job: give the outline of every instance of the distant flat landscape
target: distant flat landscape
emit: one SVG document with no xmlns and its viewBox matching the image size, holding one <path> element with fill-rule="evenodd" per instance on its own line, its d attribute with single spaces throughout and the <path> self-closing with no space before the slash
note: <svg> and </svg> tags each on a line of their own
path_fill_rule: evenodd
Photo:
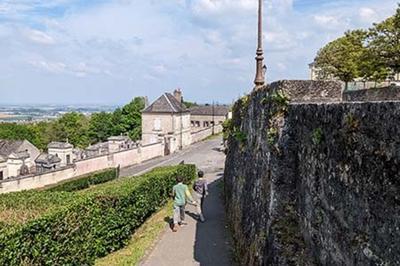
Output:
<svg viewBox="0 0 400 266">
<path fill-rule="evenodd" d="M 0 119 L 11 118 L 15 116 L 13 115 L 3 113 L 0 113 Z"/>
</svg>

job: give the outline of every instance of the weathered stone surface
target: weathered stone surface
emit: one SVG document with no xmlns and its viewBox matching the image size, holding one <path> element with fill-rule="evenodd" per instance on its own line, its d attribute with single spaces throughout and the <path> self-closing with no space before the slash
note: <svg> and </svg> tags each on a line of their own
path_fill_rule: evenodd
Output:
<svg viewBox="0 0 400 266">
<path fill-rule="evenodd" d="M 389 86 L 391 87 L 377 88 L 368 89 L 352 91 L 347 91 L 343 92 L 343 101 L 385 101 L 400 100 L 400 87 L 398 86 Z"/>
<path fill-rule="evenodd" d="M 275 93 L 281 86 L 274 84 L 236 102 L 228 143 L 228 151 L 225 172 L 225 191 L 228 215 L 235 241 L 235 254 L 240 265 L 400 265 L 400 102 L 348 103 L 289 103 L 281 93 Z"/>
<path fill-rule="evenodd" d="M 342 97 L 342 83 L 335 81 L 322 81 L 300 80 L 282 80 L 270 84 L 269 87 L 272 89 L 277 89 L 284 92 L 285 95 L 289 98 L 291 102 L 324 102 L 341 101 Z"/>
</svg>

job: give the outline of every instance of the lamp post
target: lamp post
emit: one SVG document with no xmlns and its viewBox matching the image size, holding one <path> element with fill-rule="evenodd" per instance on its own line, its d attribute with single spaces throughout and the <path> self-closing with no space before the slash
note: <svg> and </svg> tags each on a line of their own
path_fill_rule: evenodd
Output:
<svg viewBox="0 0 400 266">
<path fill-rule="evenodd" d="M 263 86 L 265 83 L 265 73 L 264 75 L 265 68 L 263 60 L 264 60 L 263 51 L 263 40 L 262 42 L 263 34 L 262 24 L 263 8 L 263 0 L 259 0 L 258 15 L 258 46 L 256 54 L 257 55 L 255 59 L 256 59 L 257 64 L 256 65 L 256 75 L 254 83 L 255 83 L 256 87 Z"/>
</svg>

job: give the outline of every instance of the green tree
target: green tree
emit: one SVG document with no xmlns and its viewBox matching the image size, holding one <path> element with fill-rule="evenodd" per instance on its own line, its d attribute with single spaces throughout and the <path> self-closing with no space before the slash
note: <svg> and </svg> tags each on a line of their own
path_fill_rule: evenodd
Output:
<svg viewBox="0 0 400 266">
<path fill-rule="evenodd" d="M 141 116 L 141 112 L 145 106 L 145 101 L 143 97 L 135 97 L 130 103 L 126 105 L 121 109 L 119 108 L 115 110 L 111 119 L 114 126 L 113 129 L 113 135 L 128 135 L 132 140 L 136 140 L 140 139 L 141 135 L 141 122 L 142 124 Z"/>
<path fill-rule="evenodd" d="M 361 30 L 352 31 L 346 32 L 344 36 L 333 41 L 328 44 L 319 51 L 315 60 L 316 67 L 320 69 L 320 75 L 324 78 L 332 76 L 346 83 L 346 87 L 349 82 L 360 76 L 360 70 L 359 66 L 366 49 L 367 49 L 365 45 L 368 32 Z"/>
<path fill-rule="evenodd" d="M 117 108 L 113 113 L 111 118 L 112 124 L 112 135 L 116 135 L 115 136 L 123 134 L 125 131 L 125 129 L 122 120 L 123 122 L 123 113 L 121 108 Z"/>
<path fill-rule="evenodd" d="M 196 102 L 184 101 L 181 103 L 185 106 L 183 107 L 189 108 L 198 106 L 198 104 Z"/>
<path fill-rule="evenodd" d="M 89 124 L 89 119 L 84 115 L 80 113 L 74 112 L 64 114 L 64 115 L 57 120 L 53 125 L 52 130 L 51 128 L 52 134 L 51 139 L 59 141 L 68 141 L 76 147 L 83 148 L 89 146 L 90 142 L 88 134 Z"/>
<path fill-rule="evenodd" d="M 370 49 L 364 49 L 362 56 L 361 54 L 361 59 L 358 66 L 359 70 L 359 75 L 365 83 L 367 81 L 381 82 L 387 79 L 391 71 L 386 65 L 384 61 L 380 56 L 375 53 Z"/>
<path fill-rule="evenodd" d="M 31 141 L 35 146 L 41 150 L 45 150 L 47 147 L 48 143 L 50 143 L 53 139 L 50 137 L 52 136 L 51 132 L 52 124 L 54 122 L 37 122 L 39 123 L 35 123 L 27 125 L 30 130 L 34 133 L 35 137 L 35 139 Z"/>
<path fill-rule="evenodd" d="M 101 113 L 94 113 L 90 118 L 89 124 L 88 135 L 92 144 L 94 143 L 106 141 L 108 137 L 110 137 L 113 133 L 113 120 L 112 122 L 113 115 L 109 113 L 103 112 L 99 112 Z"/>
<path fill-rule="evenodd" d="M 370 35 L 371 39 L 369 47 L 376 55 L 383 59 L 384 64 L 388 67 L 395 73 L 400 73 L 400 4 L 396 11 L 395 15 L 378 24 L 374 24 L 374 27 L 370 31 Z"/>
<path fill-rule="evenodd" d="M 129 104 L 125 105 L 122 109 L 122 115 L 123 119 L 122 120 L 123 126 L 125 129 L 125 133 L 133 140 L 139 140 L 141 137 L 141 125 L 142 121 L 141 117 L 141 113 L 145 106 L 145 102 L 143 97 L 135 97 Z"/>
</svg>

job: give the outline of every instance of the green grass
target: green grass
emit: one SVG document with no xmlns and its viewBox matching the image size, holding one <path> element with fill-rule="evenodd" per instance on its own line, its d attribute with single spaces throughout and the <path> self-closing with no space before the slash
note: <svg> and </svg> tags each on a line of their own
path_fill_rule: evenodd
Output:
<svg viewBox="0 0 400 266">
<path fill-rule="evenodd" d="M 221 136 L 222 136 L 222 132 L 220 133 L 216 133 L 218 134 L 208 136 L 208 137 L 203 140 L 204 141 L 215 139 Z"/>
<path fill-rule="evenodd" d="M 111 265 L 126 266 L 138 265 L 141 261 L 147 254 L 152 248 L 162 232 L 164 231 L 167 225 L 165 218 L 170 216 L 172 208 L 172 201 L 169 201 L 167 205 L 162 208 L 152 216 L 141 226 L 135 232 L 130 240 L 128 245 L 124 248 L 120 250 L 110 254 L 103 258 L 96 260 L 95 266 L 107 266 Z"/>
</svg>

